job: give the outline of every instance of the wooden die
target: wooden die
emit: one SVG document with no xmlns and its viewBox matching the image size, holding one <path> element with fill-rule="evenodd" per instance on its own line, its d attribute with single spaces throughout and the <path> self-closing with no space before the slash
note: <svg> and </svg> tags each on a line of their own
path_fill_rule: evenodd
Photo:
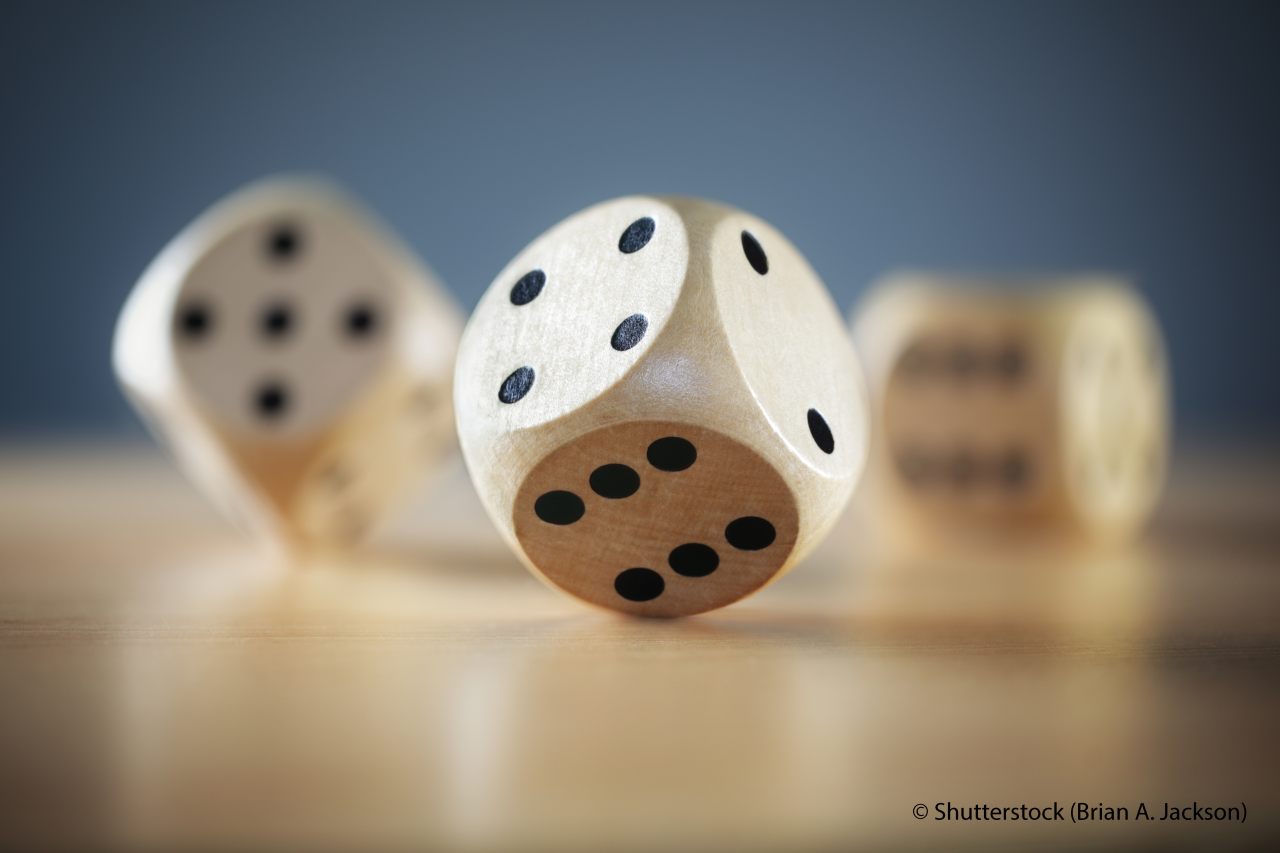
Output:
<svg viewBox="0 0 1280 853">
<path fill-rule="evenodd" d="M 388 230 L 332 186 L 319 181 L 281 178 L 256 183 L 216 204 L 173 239 L 146 270 L 122 309 L 114 340 L 114 366 L 119 382 L 149 427 L 195 481 L 229 513 L 292 548 L 348 544 L 363 534 L 425 470 L 437 465 L 454 444 L 451 380 L 463 318 L 450 297 L 429 271 Z"/>
<path fill-rule="evenodd" d="M 567 219 L 534 241 L 503 270 L 483 297 L 463 335 L 454 390 L 462 450 L 479 493 L 502 534 L 533 571 L 555 587 L 599 606 L 638 615 L 679 617 L 734 603 L 784 573 L 820 540 L 844 506 L 861 472 L 867 443 L 865 405 L 858 364 L 845 329 L 824 286 L 799 252 L 770 225 L 739 211 L 702 200 L 630 197 L 599 204 Z"/>
<path fill-rule="evenodd" d="M 996 528 L 1044 523 L 1067 526 L 1112 538 L 1133 533 L 1152 512 L 1162 488 L 1169 446 L 1169 384 L 1165 352 L 1158 326 L 1142 299 L 1122 281 L 1102 275 L 999 281 L 926 274 L 897 274 L 886 279 L 863 300 L 852 321 L 855 344 L 866 368 L 876 428 L 869 470 L 868 502 L 877 510 L 941 529 L 951 523 L 965 528 L 977 522 Z"/>
</svg>

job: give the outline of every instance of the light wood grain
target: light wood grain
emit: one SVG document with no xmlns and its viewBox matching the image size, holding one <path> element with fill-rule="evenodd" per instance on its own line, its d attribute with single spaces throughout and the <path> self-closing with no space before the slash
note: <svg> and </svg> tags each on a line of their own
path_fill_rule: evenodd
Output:
<svg viewBox="0 0 1280 853">
<path fill-rule="evenodd" d="M 1280 702 L 1280 453 L 1238 441 L 1177 458 L 1169 494 L 1147 537 L 1121 550 L 1060 549 L 1036 540 L 1005 540 L 993 551 L 891 552 L 857 504 L 801 568 L 747 601 L 700 618 L 653 622 L 595 612 L 544 587 L 519 565 L 490 525 L 460 465 L 363 553 L 288 569 L 231 528 L 158 453 L 136 450 L 10 448 L 0 455 L 0 847 L 30 849 L 450 849 L 495 850 L 1196 849 L 1255 848 L 1280 837 L 1280 739 L 1274 721 Z M 1066 802 L 1248 804 L 1247 823 L 946 823 L 912 818 L 913 805 L 950 801 L 958 805 Z"/>
<path fill-rule="evenodd" d="M 600 607 L 646 616 L 679 616 L 690 611 L 704 612 L 738 601 L 772 580 L 791 554 L 799 528 L 796 502 L 777 472 L 753 452 L 715 432 L 686 425 L 641 420 L 596 431 L 548 456 L 531 472 L 514 504 L 515 533 L 530 557 L 559 586 Z M 586 498 L 585 514 L 579 521 L 567 525 L 547 524 L 536 515 L 535 505 L 540 495 L 565 488 Z M 601 464 L 622 464 L 640 473 L 636 493 L 615 500 L 593 493 L 588 478 Z M 672 437 L 687 439 L 697 450 L 697 462 L 682 471 L 662 471 L 650 465 L 645 453 L 652 442 Z M 660 570 L 666 584 L 661 594 L 642 600 L 626 600 L 615 588 L 615 578 L 636 568 L 643 574 Z M 727 536 L 728 527 L 739 518 L 763 520 L 775 536 L 764 548 L 735 548 Z M 677 547 L 690 545 L 712 550 L 717 561 L 707 574 L 682 574 L 669 556 Z"/>
</svg>

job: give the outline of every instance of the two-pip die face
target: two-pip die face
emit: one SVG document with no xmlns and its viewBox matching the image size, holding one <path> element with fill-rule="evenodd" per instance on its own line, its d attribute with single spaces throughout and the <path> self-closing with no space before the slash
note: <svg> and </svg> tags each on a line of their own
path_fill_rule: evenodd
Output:
<svg viewBox="0 0 1280 853">
<path fill-rule="evenodd" d="M 533 570 L 554 586 L 601 607 L 650 617 L 690 615 L 730 604 L 761 588 L 796 563 L 827 531 L 853 491 L 866 454 L 867 430 L 860 370 L 843 324 L 821 282 L 798 251 L 770 225 L 739 211 L 694 199 L 631 197 L 596 205 L 560 223 L 521 252 L 487 290 L 463 336 L 454 388 L 459 432 L 465 458 L 484 503 L 507 540 Z"/>
<path fill-rule="evenodd" d="M 198 483 L 235 516 L 270 531 L 289 545 L 345 544 L 360 536 L 409 485 L 452 446 L 451 372 L 462 323 L 459 311 L 428 271 L 381 226 L 333 188 L 316 181 L 277 178 L 243 189 L 206 212 L 170 243 L 146 271 L 127 302 L 117 326 L 114 353 L 116 376 L 146 421 Z"/>
<path fill-rule="evenodd" d="M 1157 325 L 1141 299 L 1120 281 L 1094 276 L 998 283 L 957 277 L 903 274 L 888 278 L 867 297 L 853 319 L 854 338 L 867 370 L 877 427 L 871 462 L 871 500 L 881 511 L 896 506 L 944 531 L 945 522 L 1011 524 L 1062 522 L 1111 537 L 1133 532 L 1152 511 L 1162 487 L 1168 451 L 1168 379 L 1163 345 Z"/>
</svg>

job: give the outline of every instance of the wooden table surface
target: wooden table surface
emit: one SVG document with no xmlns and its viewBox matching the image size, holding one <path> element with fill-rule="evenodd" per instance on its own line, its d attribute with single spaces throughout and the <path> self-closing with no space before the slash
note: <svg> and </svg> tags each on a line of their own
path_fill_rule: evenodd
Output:
<svg viewBox="0 0 1280 853">
<path fill-rule="evenodd" d="M 646 622 L 596 612 L 547 590 L 520 567 L 491 529 L 459 465 L 366 550 L 342 562 L 285 567 L 223 522 L 164 459 L 148 449 L 10 447 L 0 453 L 0 848 L 220 849 L 779 850 L 910 849 L 1258 849 L 1280 837 L 1280 454 L 1268 447 L 1226 443 L 1180 449 L 1167 499 L 1149 533 L 1135 545 L 1113 551 L 1014 543 L 991 553 L 904 554 L 885 547 L 865 507 L 856 507 L 804 566 L 754 598 L 704 618 Z M 968 808 L 1060 806 L 1063 821 L 937 820 L 936 802 Z M 1162 820 L 1166 805 L 1246 808 L 1244 821 Z M 1128 808 L 1129 820 L 1071 822 L 1076 803 Z"/>
</svg>

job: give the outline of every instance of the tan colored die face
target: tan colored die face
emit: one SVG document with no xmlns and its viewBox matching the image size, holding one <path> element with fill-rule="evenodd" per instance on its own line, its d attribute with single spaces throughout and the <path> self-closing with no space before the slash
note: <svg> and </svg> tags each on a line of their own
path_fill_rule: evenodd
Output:
<svg viewBox="0 0 1280 853">
<path fill-rule="evenodd" d="M 1163 480 L 1166 453 L 1165 438 L 1166 381 L 1163 351 L 1154 335 L 1126 311 L 1096 311 L 1077 324 L 1067 343 L 1063 366 L 1062 401 L 1068 483 L 1085 511 L 1104 517 L 1144 511 L 1157 495 Z"/>
<path fill-rule="evenodd" d="M 680 216 L 669 206 L 652 198 L 625 198 L 592 207 L 560 223 L 521 252 L 496 279 L 478 305 L 460 348 L 457 376 L 459 410 L 491 417 L 503 431 L 532 427 L 576 409 L 603 394 L 641 359 L 665 326 L 683 286 L 689 256 L 688 239 Z M 601 320 L 599 305 L 611 306 L 607 317 Z M 470 340 L 483 333 L 483 341 Z"/>
<path fill-rule="evenodd" d="M 449 448 L 454 427 L 452 418 L 442 417 L 441 413 L 447 401 L 447 390 L 438 386 L 421 386 L 403 398 L 395 409 L 385 413 L 356 438 L 332 448 L 310 468 L 303 488 L 298 490 L 293 507 L 298 526 L 316 539 L 350 543 L 363 536 L 383 507 L 396 496 L 388 484 L 404 483 L 404 468 L 436 463 Z"/>
<path fill-rule="evenodd" d="M 664 617 L 692 615 L 731 604 L 765 585 L 787 561 L 796 541 L 799 520 L 795 499 L 779 474 L 756 453 L 719 433 L 686 424 L 645 421 L 605 427 L 553 452 L 535 467 L 518 491 L 513 513 L 516 536 L 528 557 L 550 581 L 574 595 L 602 607 L 637 615 Z"/>
<path fill-rule="evenodd" d="M 980 510 L 1005 510 L 1031 507 L 1045 496 L 1052 465 L 1053 417 L 1047 372 L 1039 361 L 1028 330 L 1002 317 L 989 317 L 923 327 L 908 338 L 892 370 L 885 393 L 884 412 L 887 441 L 896 478 L 915 498 L 934 505 Z"/>
<path fill-rule="evenodd" d="M 389 272 L 362 226 L 336 210 L 294 207 L 256 216 L 207 249 L 188 273 L 175 302 L 172 331 L 176 359 L 192 396 L 207 414 L 225 428 L 259 439 L 298 438 L 323 429 L 365 390 L 388 353 L 396 310 L 396 292 Z"/>
<path fill-rule="evenodd" d="M 740 370 L 757 399 L 771 401 L 761 411 L 796 454 L 813 468 L 830 476 L 844 476 L 861 468 L 868 443 L 863 393 L 860 383 L 861 372 L 848 341 L 848 332 L 827 290 L 805 259 L 786 238 L 764 221 L 734 211 L 719 222 L 710 240 L 711 275 L 729 342 Z M 790 357 L 793 352 L 821 352 L 822 358 L 797 360 Z"/>
</svg>

